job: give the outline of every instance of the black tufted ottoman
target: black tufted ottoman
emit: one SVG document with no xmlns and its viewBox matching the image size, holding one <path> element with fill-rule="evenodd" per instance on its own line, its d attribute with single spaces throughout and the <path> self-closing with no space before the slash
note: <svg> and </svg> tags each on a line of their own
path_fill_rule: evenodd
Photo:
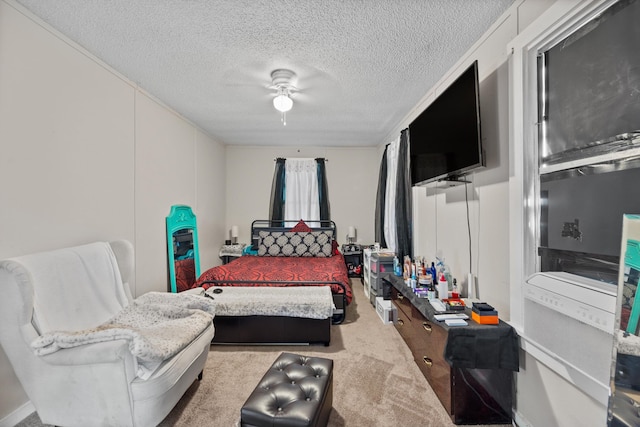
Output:
<svg viewBox="0 0 640 427">
<path fill-rule="evenodd" d="M 288 353 L 282 353 L 269 369 L 247 400 L 241 409 L 241 427 L 287 426 L 296 427 L 326 426 L 332 407 L 332 398 L 333 360 L 316 357 L 309 357 Z"/>
</svg>

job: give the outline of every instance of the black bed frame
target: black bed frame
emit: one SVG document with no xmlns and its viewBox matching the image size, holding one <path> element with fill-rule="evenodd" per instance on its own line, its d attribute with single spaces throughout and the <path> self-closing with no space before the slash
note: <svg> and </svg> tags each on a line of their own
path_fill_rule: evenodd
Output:
<svg viewBox="0 0 640 427">
<path fill-rule="evenodd" d="M 212 343 L 217 344 L 321 344 L 326 346 L 330 344 L 331 319 L 320 319 L 298 318 L 282 316 L 214 316 L 215 334 Z"/>
<path fill-rule="evenodd" d="M 346 285 L 340 282 L 312 281 L 283 281 L 282 284 L 293 284 L 301 286 L 313 284 L 339 285 L 344 292 L 338 294 L 332 293 L 335 308 L 332 318 L 322 319 L 314 319 L 279 316 L 214 316 L 214 323 L 216 332 L 212 343 L 247 344 L 265 344 L 294 343 L 319 344 L 330 345 L 330 324 L 340 324 L 345 320 L 347 303 L 346 296 Z M 299 220 L 254 220 L 251 227 L 252 245 L 257 246 L 259 231 L 279 231 L 292 228 Z M 336 227 L 334 221 L 307 221 L 312 231 L 331 231 L 335 240 L 336 234 Z M 274 281 L 213 280 L 201 282 L 214 285 L 228 283 L 238 284 L 247 283 L 274 283 Z"/>
</svg>

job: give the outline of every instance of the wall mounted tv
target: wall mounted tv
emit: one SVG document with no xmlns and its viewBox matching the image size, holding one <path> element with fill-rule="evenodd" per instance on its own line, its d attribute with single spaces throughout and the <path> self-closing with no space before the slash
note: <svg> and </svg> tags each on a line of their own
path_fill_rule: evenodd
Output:
<svg viewBox="0 0 640 427">
<path fill-rule="evenodd" d="M 411 178 L 413 186 L 423 185 L 436 181 L 459 180 L 462 175 L 485 164 L 481 139 L 478 69 L 477 60 L 466 70 L 443 92 L 409 125 Z"/>
</svg>

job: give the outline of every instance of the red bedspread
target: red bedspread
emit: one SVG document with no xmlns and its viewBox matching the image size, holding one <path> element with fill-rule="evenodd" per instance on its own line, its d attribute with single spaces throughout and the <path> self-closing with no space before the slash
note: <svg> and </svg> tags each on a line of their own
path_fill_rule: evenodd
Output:
<svg viewBox="0 0 640 427">
<path fill-rule="evenodd" d="M 352 295 L 346 265 L 343 255 L 339 254 L 328 258 L 320 257 L 272 257 L 242 256 L 225 265 L 215 267 L 203 272 L 193 287 L 201 286 L 205 289 L 212 286 L 300 286 L 299 284 L 281 283 L 288 281 L 329 281 L 342 283 L 345 287 L 347 304 L 351 303 Z M 253 282 L 249 283 L 230 284 L 226 283 L 218 284 L 211 284 L 203 283 L 209 280 L 239 280 Z M 342 294 L 344 290 L 339 285 L 331 284 L 332 292 Z M 322 286 L 322 283 L 310 284 L 310 286 Z M 259 281 L 263 283 L 256 283 L 252 281 Z"/>
</svg>

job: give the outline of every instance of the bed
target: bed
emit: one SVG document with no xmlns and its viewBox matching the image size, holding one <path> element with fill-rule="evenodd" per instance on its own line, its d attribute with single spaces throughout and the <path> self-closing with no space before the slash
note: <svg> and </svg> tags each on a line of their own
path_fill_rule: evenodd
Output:
<svg viewBox="0 0 640 427">
<path fill-rule="evenodd" d="M 299 313 L 294 316 L 288 314 L 286 304 L 282 304 L 285 314 L 275 313 L 271 315 L 253 314 L 238 316 L 216 315 L 214 322 L 216 329 L 214 343 L 323 343 L 328 346 L 330 324 L 341 324 L 345 318 L 346 308 L 353 298 L 346 265 L 335 240 L 336 232 L 335 224 L 331 221 L 323 221 L 315 226 L 302 221 L 279 221 L 257 220 L 252 223 L 252 253 L 238 258 L 224 265 L 214 267 L 202 273 L 193 286 L 203 288 L 211 296 L 210 288 L 240 287 L 247 288 L 266 287 L 291 289 L 283 292 L 303 299 L 295 289 L 299 287 L 328 287 L 334 308 L 330 316 L 324 319 L 303 318 Z"/>
</svg>

